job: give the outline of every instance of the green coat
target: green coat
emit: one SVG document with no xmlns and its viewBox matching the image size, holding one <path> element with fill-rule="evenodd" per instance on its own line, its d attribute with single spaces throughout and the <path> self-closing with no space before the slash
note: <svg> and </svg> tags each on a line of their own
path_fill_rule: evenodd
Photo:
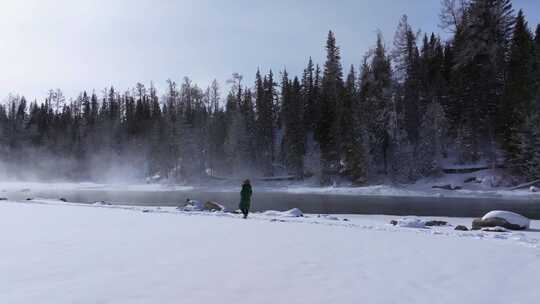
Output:
<svg viewBox="0 0 540 304">
<path fill-rule="evenodd" d="M 252 187 L 249 185 L 244 185 L 242 186 L 241 195 L 241 200 L 240 205 L 241 209 L 243 207 L 248 208 L 250 207 L 252 192 Z"/>
</svg>

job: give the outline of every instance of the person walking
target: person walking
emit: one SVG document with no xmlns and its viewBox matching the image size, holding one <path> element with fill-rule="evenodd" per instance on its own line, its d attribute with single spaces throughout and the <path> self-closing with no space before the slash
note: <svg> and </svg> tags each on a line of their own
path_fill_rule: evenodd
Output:
<svg viewBox="0 0 540 304">
<path fill-rule="evenodd" d="M 248 215 L 251 204 L 252 189 L 249 178 L 245 180 L 242 186 L 241 194 L 240 209 L 243 215 L 244 215 L 243 218 L 246 219 Z"/>
</svg>

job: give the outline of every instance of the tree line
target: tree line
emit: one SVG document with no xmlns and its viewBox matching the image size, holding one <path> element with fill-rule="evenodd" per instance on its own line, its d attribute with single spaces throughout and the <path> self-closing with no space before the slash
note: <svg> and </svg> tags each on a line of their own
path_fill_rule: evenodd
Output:
<svg viewBox="0 0 540 304">
<path fill-rule="evenodd" d="M 450 34 L 446 40 L 435 33 L 422 33 L 411 26 L 404 15 L 399 22 L 392 47 L 387 47 L 381 34 L 377 35 L 373 48 L 366 53 L 360 65 L 344 69 L 335 35 L 330 30 L 326 43 L 326 61 L 320 66 L 310 58 L 302 74 L 294 77 L 284 70 L 278 73 L 257 71 L 254 84 L 245 84 L 241 75 L 233 73 L 228 93 L 223 95 L 216 80 L 204 90 L 186 78 L 179 84 L 168 80 L 166 92 L 160 97 L 154 86 L 137 85 L 124 93 L 111 87 L 100 94 L 83 92 L 77 98 L 67 101 L 60 90 L 51 91 L 43 102 L 29 102 L 23 97 L 11 97 L 8 103 L 0 106 L 0 162 L 16 175 L 19 168 L 44 168 L 42 174 L 57 175 L 74 179 L 88 179 L 100 174 L 98 168 L 106 168 L 121 163 L 135 167 L 139 177 L 159 176 L 179 181 L 203 180 L 212 177 L 261 177 L 288 176 L 300 179 L 316 176 L 324 186 L 347 181 L 360 185 L 376 181 L 412 182 L 424 177 L 440 173 L 445 164 L 485 164 L 493 167 L 503 166 L 511 173 L 524 179 L 540 179 L 540 24 L 533 33 L 522 11 L 515 13 L 510 0 L 443 0 L 440 15 L 441 27 Z M 53 159 L 54 167 L 47 167 L 43 163 Z"/>
</svg>

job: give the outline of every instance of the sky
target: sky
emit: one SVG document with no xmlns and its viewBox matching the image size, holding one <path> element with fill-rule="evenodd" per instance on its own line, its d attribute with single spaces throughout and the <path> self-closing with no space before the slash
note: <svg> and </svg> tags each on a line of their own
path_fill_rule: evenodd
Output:
<svg viewBox="0 0 540 304">
<path fill-rule="evenodd" d="M 443 32 L 439 26 L 440 0 L 300 0 L 294 1 L 220 0 L 18 0 L 0 2 L 0 101 L 10 94 L 24 95 L 30 99 L 42 99 L 50 89 L 62 89 L 67 97 L 75 97 L 83 90 L 100 92 L 106 87 L 112 86 L 123 91 L 134 86 L 138 82 L 148 84 L 152 81 L 158 88 L 164 88 L 167 78 L 180 82 L 186 75 L 202 87 L 206 87 L 214 78 L 221 82 L 223 90 L 227 90 L 225 82 L 234 71 L 244 75 L 245 84 L 251 85 L 256 69 L 280 71 L 285 68 L 292 74 L 300 74 L 310 56 L 318 63 L 324 63 L 324 47 L 328 30 L 333 30 L 341 47 L 344 66 L 359 65 L 363 56 L 373 45 L 378 31 L 383 33 L 389 47 L 400 17 L 406 13 L 412 26 L 425 32 Z M 531 27 L 540 22 L 540 0 L 513 0 L 514 8 L 523 8 Z"/>
</svg>

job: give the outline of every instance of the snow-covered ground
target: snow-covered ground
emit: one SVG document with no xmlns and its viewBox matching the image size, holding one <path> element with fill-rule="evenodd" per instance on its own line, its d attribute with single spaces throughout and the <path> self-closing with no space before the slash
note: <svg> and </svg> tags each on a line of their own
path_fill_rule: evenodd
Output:
<svg viewBox="0 0 540 304">
<path fill-rule="evenodd" d="M 239 215 L 216 213 L 185 213 L 172 208 L 87 205 L 66 204 L 58 201 L 35 200 L 27 202 L 0 201 L 0 303 L 251 303 L 537 303 L 540 277 L 540 222 L 534 220 L 529 231 L 508 233 L 458 232 L 449 227 L 423 229 L 394 227 L 387 223 L 396 217 L 380 216 L 326 216 L 308 215 L 302 218 L 291 217 L 288 213 L 270 212 L 252 215 L 248 220 L 242 220 Z M 453 225 L 464 224 L 470 227 L 471 219 L 444 219 Z"/>
</svg>

